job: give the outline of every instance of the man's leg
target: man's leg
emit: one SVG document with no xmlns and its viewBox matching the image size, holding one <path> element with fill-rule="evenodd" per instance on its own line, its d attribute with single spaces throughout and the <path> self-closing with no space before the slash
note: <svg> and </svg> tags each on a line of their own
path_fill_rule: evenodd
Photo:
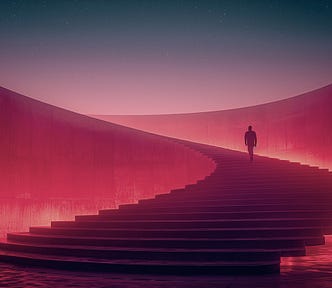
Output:
<svg viewBox="0 0 332 288">
<path fill-rule="evenodd" d="M 250 161 L 253 161 L 253 146 L 248 146 L 248 150 L 250 158 Z"/>
</svg>

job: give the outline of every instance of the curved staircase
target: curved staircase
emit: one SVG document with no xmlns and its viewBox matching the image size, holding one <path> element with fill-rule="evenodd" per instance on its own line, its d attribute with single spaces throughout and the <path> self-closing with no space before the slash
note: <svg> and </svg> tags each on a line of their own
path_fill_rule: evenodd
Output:
<svg viewBox="0 0 332 288">
<path fill-rule="evenodd" d="M 133 273 L 202 274 L 269 273 L 280 271 L 280 256 L 298 256 L 305 255 L 305 245 L 324 245 L 324 234 L 329 234 L 332 229 L 332 173 L 326 170 L 290 162 L 256 156 L 253 163 L 249 162 L 247 154 L 206 145 L 178 140 L 183 144 L 202 153 L 214 160 L 217 165 L 215 171 L 203 180 L 194 185 L 189 185 L 182 189 L 173 190 L 168 194 L 157 195 L 154 199 L 141 200 L 138 204 L 121 205 L 119 209 L 101 210 L 98 215 L 77 215 L 75 221 L 53 221 L 50 227 L 31 227 L 28 233 L 9 233 L 6 239 L 0 243 L 0 260 L 29 265 L 58 268 Z"/>
</svg>

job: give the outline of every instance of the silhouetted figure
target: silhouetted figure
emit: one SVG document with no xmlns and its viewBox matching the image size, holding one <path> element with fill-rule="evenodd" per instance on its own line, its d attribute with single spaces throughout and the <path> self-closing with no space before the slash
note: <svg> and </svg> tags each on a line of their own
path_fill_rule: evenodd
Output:
<svg viewBox="0 0 332 288">
<path fill-rule="evenodd" d="M 249 155 L 250 157 L 250 161 L 253 161 L 253 148 L 256 147 L 257 143 L 257 137 L 255 131 L 252 131 L 252 126 L 248 126 L 248 131 L 246 131 L 245 136 L 245 144 L 248 148 Z"/>
</svg>

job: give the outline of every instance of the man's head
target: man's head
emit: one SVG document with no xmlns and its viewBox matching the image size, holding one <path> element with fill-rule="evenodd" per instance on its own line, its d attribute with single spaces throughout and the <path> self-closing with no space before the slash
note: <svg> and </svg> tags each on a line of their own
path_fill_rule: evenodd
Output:
<svg viewBox="0 0 332 288">
<path fill-rule="evenodd" d="M 252 130 L 252 126 L 248 126 L 248 131 L 251 131 Z"/>
</svg>

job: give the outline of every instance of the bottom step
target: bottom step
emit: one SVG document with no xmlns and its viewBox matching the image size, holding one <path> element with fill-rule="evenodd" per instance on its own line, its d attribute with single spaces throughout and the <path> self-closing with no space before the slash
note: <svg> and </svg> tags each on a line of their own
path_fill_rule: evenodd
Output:
<svg viewBox="0 0 332 288">
<path fill-rule="evenodd" d="M 0 260 L 6 262 L 22 265 L 37 266 L 41 266 L 46 268 L 50 268 L 70 270 L 81 270 L 98 272 L 127 273 L 165 274 L 178 275 L 214 275 L 237 274 L 255 274 L 280 273 L 280 260 L 247 262 L 243 261 L 239 262 L 227 262 L 223 261 L 209 262 L 160 261 L 110 260 L 105 260 L 92 258 L 74 257 L 66 257 L 48 256 L 37 254 L 10 252 L 0 252 Z"/>
</svg>

